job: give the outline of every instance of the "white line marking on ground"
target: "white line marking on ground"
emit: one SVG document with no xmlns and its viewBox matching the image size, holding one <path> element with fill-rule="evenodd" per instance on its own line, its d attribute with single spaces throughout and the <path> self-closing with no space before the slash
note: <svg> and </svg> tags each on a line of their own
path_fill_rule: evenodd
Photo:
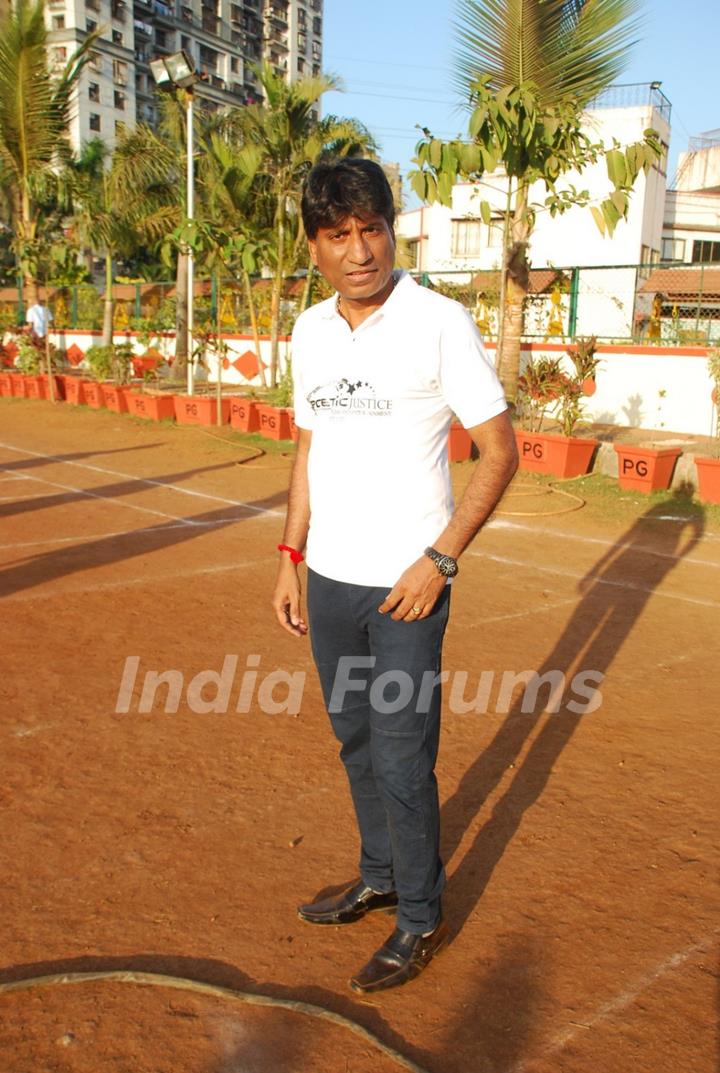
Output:
<svg viewBox="0 0 720 1073">
<path fill-rule="evenodd" d="M 107 591 L 135 586 L 152 586 L 159 583 L 197 576 L 240 570 L 259 565 L 273 560 L 273 555 L 257 559 L 186 570 L 167 574 L 147 575 L 84 586 L 64 586 L 38 592 L 29 592 L 3 597 L 3 604 L 28 602 L 72 595 Z"/>
<path fill-rule="evenodd" d="M 696 565 L 720 568 L 720 563 L 694 558 L 690 556 L 678 555 L 630 542 L 616 541 L 574 533 L 563 532 L 540 526 L 536 526 L 513 522 L 500 518 L 495 518 L 488 522 L 484 528 L 503 528 L 523 531 L 532 535 L 537 534 L 605 547 L 616 547 L 618 551 L 631 550 L 643 554 L 665 559 L 687 562 Z M 703 534 L 702 540 L 715 536 L 713 534 Z"/>
<path fill-rule="evenodd" d="M 585 1030 L 591 1029 L 614 1014 L 628 1007 L 657 980 L 685 963 L 696 954 L 705 952 L 710 949 L 720 929 L 715 929 L 711 935 L 680 952 L 673 955 L 642 977 L 632 986 L 596 1009 L 586 1021 L 576 1023 L 577 1027 L 570 1028 L 560 1034 L 538 1055 L 523 1059 L 511 1067 L 506 1073 L 523 1073 L 529 1062 L 555 1054 L 564 1049 L 569 1042 L 579 1035 L 578 1028 Z"/>
<path fill-rule="evenodd" d="M 120 497 L 111 497 L 73 486 L 51 481 L 46 478 L 25 474 L 23 478 L 44 484 L 50 487 L 73 493 L 83 497 L 91 498 L 109 503 L 118 506 L 158 517 L 163 517 L 187 526 L 195 524 L 190 520 L 161 511 L 132 504 Z M 34 499 L 39 497 L 31 497 Z"/>
<path fill-rule="evenodd" d="M 244 508 L 252 512 L 284 517 L 284 512 L 256 506 L 246 502 L 219 496 L 198 491 L 164 481 L 138 477 L 132 474 L 71 460 L 67 460 L 40 452 L 31 451 L 0 442 L 0 447 L 18 453 L 34 457 L 42 458 L 54 463 L 73 466 L 91 471 L 122 478 L 135 482 L 168 489 L 190 496 Z"/>
<path fill-rule="evenodd" d="M 587 580 L 589 586 L 604 585 L 642 592 L 705 607 L 718 608 L 720 603 L 716 601 L 706 600 L 683 595 L 665 592 L 651 586 L 645 586 L 637 583 L 597 577 L 588 578 L 587 573 L 582 573 L 564 570 L 540 564 L 536 562 L 495 555 L 485 552 L 470 550 L 466 554 L 474 557 L 483 558 L 503 564 L 528 568 L 539 572 L 548 573 L 577 580 Z"/>
<path fill-rule="evenodd" d="M 524 617 L 560 608 L 572 604 L 578 603 L 578 597 L 572 597 L 555 603 L 534 607 L 519 611 L 501 614 L 481 619 L 476 623 L 470 623 L 469 626 L 476 625 L 482 625 L 511 619 Z"/>
<path fill-rule="evenodd" d="M 149 526 L 134 530 L 113 531 L 102 534 L 80 535 L 69 537 L 48 538 L 46 539 L 12 544 L 0 545 L 0 551 L 9 550 L 20 550 L 26 548 L 56 544 L 71 544 L 84 545 L 90 542 L 125 537 L 152 535 L 164 533 L 171 530 L 187 528 L 187 522 L 175 524 L 161 524 L 154 526 Z M 199 528 L 205 527 L 209 528 L 223 526 L 236 522 L 236 518 L 195 521 L 193 525 Z"/>
</svg>

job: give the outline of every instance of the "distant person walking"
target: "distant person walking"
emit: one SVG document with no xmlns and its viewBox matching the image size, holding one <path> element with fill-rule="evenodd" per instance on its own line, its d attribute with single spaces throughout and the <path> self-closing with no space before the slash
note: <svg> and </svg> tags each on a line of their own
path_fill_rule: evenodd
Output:
<svg viewBox="0 0 720 1073">
<path fill-rule="evenodd" d="M 48 331 L 49 326 L 53 319 L 53 316 L 43 299 L 38 299 L 38 301 L 29 307 L 26 314 L 26 321 L 30 326 L 31 333 L 39 339 L 44 339 Z"/>
</svg>

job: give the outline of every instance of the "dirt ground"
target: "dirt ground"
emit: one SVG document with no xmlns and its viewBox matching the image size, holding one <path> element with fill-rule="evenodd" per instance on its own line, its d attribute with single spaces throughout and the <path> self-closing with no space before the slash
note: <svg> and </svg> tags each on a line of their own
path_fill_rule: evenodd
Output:
<svg viewBox="0 0 720 1073">
<path fill-rule="evenodd" d="M 126 970 L 161 974 L 314 1005 L 350 1019 L 430 1073 L 706 1073 L 717 1068 L 718 917 L 717 868 L 718 795 L 717 688 L 720 533 L 717 511 L 677 509 L 672 497 L 591 500 L 581 510 L 555 514 L 574 502 L 523 476 L 462 560 L 445 651 L 445 669 L 468 674 L 445 717 L 439 764 L 448 884 L 445 906 L 453 941 L 426 973 L 405 988 L 363 1000 L 346 983 L 392 929 L 392 918 L 378 914 L 347 928 L 314 929 L 297 919 L 294 906 L 355 877 L 357 848 L 349 797 L 321 701 L 307 641 L 290 638 L 274 624 L 269 606 L 290 461 L 277 450 L 242 466 L 243 448 L 211 433 L 45 403 L 2 399 L 0 403 L 0 579 L 3 671 L 0 682 L 3 777 L 0 789 L 3 872 L 0 984 L 51 974 Z M 295 1011 L 248 1006 L 231 997 L 97 981 L 0 993 L 1 1071 L 64 1073 L 391 1073 L 403 1064 L 345 1028 Z M 566 685 L 558 713 L 521 710 L 522 690 L 502 704 L 501 676 L 525 670 L 562 671 Z M 277 668 L 307 674 L 299 712 L 263 713 L 259 690 L 265 676 Z M 192 678 L 238 656 L 229 709 L 212 712 L 213 686 L 187 691 Z M 176 712 L 166 711 L 165 689 L 144 705 L 141 688 L 147 672 L 180 671 L 184 686 Z M 572 711 L 572 678 L 585 669 L 602 674 L 600 707 L 587 715 Z M 483 670 L 487 699 L 459 714 L 457 696 L 474 697 Z M 453 469 L 460 489 L 470 473 L 465 463 Z M 242 678 L 247 702 L 235 710 Z M 288 688 L 276 686 L 278 709 Z"/>
</svg>

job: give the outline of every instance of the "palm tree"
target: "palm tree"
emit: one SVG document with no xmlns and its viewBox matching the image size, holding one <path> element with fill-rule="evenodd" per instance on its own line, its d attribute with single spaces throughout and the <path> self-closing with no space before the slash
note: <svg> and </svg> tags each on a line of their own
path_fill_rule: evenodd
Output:
<svg viewBox="0 0 720 1073">
<path fill-rule="evenodd" d="M 67 142 L 68 119 L 71 93 L 97 36 L 97 32 L 88 35 L 56 78 L 48 66 L 43 0 L 16 0 L 0 25 L 0 165 L 9 190 L 10 216 L 16 260 L 32 301 L 37 299 L 38 262 L 43 253 L 42 206 L 55 186 L 59 162 L 70 154 Z"/>
<path fill-rule="evenodd" d="M 261 227 L 270 225 L 272 235 L 271 348 L 270 380 L 276 385 L 278 370 L 280 306 L 284 281 L 293 258 L 297 258 L 303 239 L 298 203 L 303 180 L 314 163 L 326 156 L 373 154 L 376 146 L 368 130 L 355 120 L 341 119 L 332 115 L 318 119 L 317 104 L 325 92 L 341 88 L 339 82 L 331 76 L 307 77 L 289 85 L 269 64 L 264 64 L 257 72 L 265 94 L 265 102 L 236 111 L 228 119 L 223 130 L 230 141 L 242 147 L 255 149 L 255 154 L 246 154 L 242 165 L 247 167 L 252 191 L 253 216 Z"/>
<path fill-rule="evenodd" d="M 528 243 L 533 230 L 535 207 L 530 202 L 530 187 L 541 180 L 549 193 L 543 205 L 552 213 L 563 212 L 574 204 L 588 204 L 587 195 L 572 190 L 557 191 L 556 180 L 606 156 L 613 192 L 599 207 L 591 206 L 598 225 L 610 232 L 627 212 L 630 193 L 640 170 L 647 170 L 659 154 L 659 145 L 651 133 L 643 141 L 624 150 L 592 143 L 582 128 L 583 112 L 593 98 L 617 78 L 625 66 L 638 29 L 637 13 L 642 0 L 457 0 L 455 82 L 466 107 L 470 107 L 469 140 L 443 143 L 429 135 L 418 145 L 416 161 L 421 168 L 410 177 L 420 198 L 450 203 L 453 183 L 458 177 L 477 181 L 500 166 L 508 179 L 508 205 L 503 265 L 504 295 L 498 358 L 500 373 L 508 397 L 514 401 L 519 373 L 523 310 L 529 287 Z M 481 213 L 488 223 L 491 209 L 483 202 Z"/>
</svg>

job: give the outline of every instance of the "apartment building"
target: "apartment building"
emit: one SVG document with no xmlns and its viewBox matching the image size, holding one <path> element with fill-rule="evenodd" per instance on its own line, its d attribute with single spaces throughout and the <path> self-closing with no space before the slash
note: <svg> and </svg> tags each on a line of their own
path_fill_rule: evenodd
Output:
<svg viewBox="0 0 720 1073">
<path fill-rule="evenodd" d="M 60 68 L 87 34 L 100 27 L 100 36 L 78 84 L 71 117 L 71 140 L 75 149 L 98 135 L 111 146 L 122 126 L 143 122 L 154 124 L 157 118 L 157 102 L 149 60 L 185 49 L 206 77 L 195 92 L 206 108 L 239 107 L 261 99 L 261 91 L 252 67 L 263 60 L 270 62 L 277 73 L 291 81 L 306 75 L 319 75 L 322 66 L 323 0 L 121 0 L 47 0 L 50 61 Z"/>
</svg>

